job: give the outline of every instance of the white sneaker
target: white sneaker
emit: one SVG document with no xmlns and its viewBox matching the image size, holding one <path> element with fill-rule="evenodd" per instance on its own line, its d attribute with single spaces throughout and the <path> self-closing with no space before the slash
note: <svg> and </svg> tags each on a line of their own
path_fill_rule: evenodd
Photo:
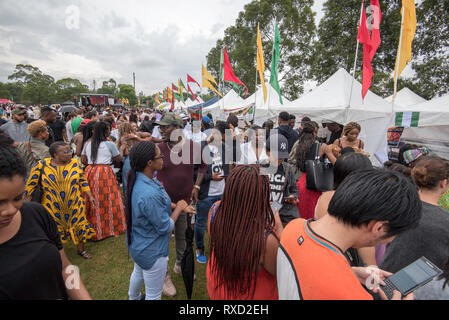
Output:
<svg viewBox="0 0 449 320">
<path fill-rule="evenodd" d="M 176 289 L 174 285 L 171 280 L 171 278 L 169 274 L 167 274 L 164 281 L 163 292 L 164 295 L 169 297 L 173 297 L 177 294 Z"/>
</svg>

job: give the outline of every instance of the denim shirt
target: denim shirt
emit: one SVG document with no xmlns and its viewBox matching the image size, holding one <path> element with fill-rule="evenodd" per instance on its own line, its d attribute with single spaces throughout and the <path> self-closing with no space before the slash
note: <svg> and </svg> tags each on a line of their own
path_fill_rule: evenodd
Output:
<svg viewBox="0 0 449 320">
<path fill-rule="evenodd" d="M 151 269 L 154 264 L 158 259 L 169 255 L 169 244 L 171 233 L 174 227 L 174 221 L 170 218 L 171 212 L 171 200 L 164 188 L 159 181 L 155 179 L 151 180 L 142 173 L 138 172 L 131 196 L 132 208 L 132 228 L 131 243 L 128 248 L 132 258 L 142 269 L 147 270 Z"/>
</svg>

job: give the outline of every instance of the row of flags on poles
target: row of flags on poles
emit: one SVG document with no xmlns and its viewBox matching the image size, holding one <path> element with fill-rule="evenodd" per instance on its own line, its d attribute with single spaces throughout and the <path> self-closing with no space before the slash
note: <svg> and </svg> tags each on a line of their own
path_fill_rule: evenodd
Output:
<svg viewBox="0 0 449 320">
<path fill-rule="evenodd" d="M 364 0 L 362 2 L 361 15 L 358 28 L 357 41 L 363 45 L 363 61 L 362 98 L 365 98 L 372 83 L 373 74 L 372 61 L 381 43 L 380 28 L 382 17 L 379 0 L 370 0 L 373 17 L 371 20 L 371 29 L 369 25 L 364 4 Z M 416 30 L 416 12 L 414 0 L 402 0 L 402 15 L 401 32 L 396 60 L 394 76 L 394 95 L 396 95 L 397 89 L 397 80 L 408 63 L 412 58 L 412 44 Z M 178 85 L 172 84 L 162 91 L 155 94 L 154 99 L 157 105 L 163 102 L 169 102 L 173 110 L 176 100 L 184 102 L 184 93 L 187 92 L 191 95 L 193 99 L 200 103 L 191 86 L 199 91 L 206 88 L 216 93 L 218 97 L 223 97 L 217 82 L 204 65 L 202 65 L 202 84 L 200 85 L 194 78 L 187 74 L 187 88 L 181 79 L 178 80 Z M 248 88 L 234 73 L 226 48 L 221 49 L 220 66 L 220 75 L 219 83 L 229 83 L 240 93 L 240 85 L 246 89 L 245 99 L 248 94 Z M 280 59 L 280 46 L 282 42 L 277 22 L 275 25 L 275 33 L 272 55 L 270 82 L 271 87 L 277 92 L 281 104 L 283 104 L 278 76 L 278 66 Z M 259 24 L 257 30 L 257 50 L 256 54 L 257 70 L 263 91 L 264 99 L 265 103 L 267 100 L 267 86 L 265 82 L 265 67 L 263 49 Z"/>
<path fill-rule="evenodd" d="M 220 97 L 224 97 L 220 90 L 219 85 L 204 65 L 202 65 L 202 86 L 194 78 L 187 74 L 187 90 L 182 81 L 178 79 L 178 86 L 173 85 L 169 86 L 161 92 L 154 94 L 154 101 L 158 104 L 169 101 L 172 110 L 176 100 L 184 102 L 183 92 L 188 91 L 194 100 L 200 102 L 193 91 L 190 84 L 201 91 L 204 87 L 216 93 Z M 226 48 L 221 49 L 219 82 L 224 83 L 226 82 L 232 85 L 236 91 L 241 92 L 239 86 L 243 86 L 246 90 L 245 99 L 248 95 L 248 88 L 234 73 Z M 274 90 L 278 93 L 281 104 L 283 104 L 278 77 L 278 66 L 280 58 L 280 48 L 281 40 L 278 26 L 276 23 L 275 28 L 275 35 L 272 58 L 270 84 Z M 265 71 L 265 65 L 260 30 L 258 24 L 257 33 L 257 68 L 264 95 L 264 103 L 267 99 L 267 88 L 264 75 Z"/>
<path fill-rule="evenodd" d="M 372 83 L 372 78 L 374 74 L 371 63 L 381 43 L 380 30 L 380 24 L 382 19 L 382 15 L 380 7 L 379 0 L 371 0 L 371 6 L 373 17 L 371 27 L 371 35 L 369 29 L 368 22 L 364 5 L 364 0 L 362 0 L 362 6 L 357 38 L 357 41 L 363 45 L 363 63 L 362 98 L 364 99 Z M 415 34 L 417 25 L 415 4 L 415 0 L 402 0 L 402 15 L 401 32 L 395 66 L 394 77 L 394 96 L 396 96 L 397 90 L 397 81 L 402 72 L 405 68 L 408 62 L 412 61 L 412 44 Z"/>
</svg>

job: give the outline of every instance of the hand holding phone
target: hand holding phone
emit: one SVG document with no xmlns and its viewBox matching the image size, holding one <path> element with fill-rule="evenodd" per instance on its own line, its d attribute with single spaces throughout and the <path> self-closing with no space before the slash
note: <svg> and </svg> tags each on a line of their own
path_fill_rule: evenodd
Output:
<svg viewBox="0 0 449 320">
<path fill-rule="evenodd" d="M 271 204 L 271 208 L 273 212 L 274 215 L 279 214 L 280 209 L 282 208 L 282 204 L 278 203 L 280 202 L 274 201 Z"/>
</svg>

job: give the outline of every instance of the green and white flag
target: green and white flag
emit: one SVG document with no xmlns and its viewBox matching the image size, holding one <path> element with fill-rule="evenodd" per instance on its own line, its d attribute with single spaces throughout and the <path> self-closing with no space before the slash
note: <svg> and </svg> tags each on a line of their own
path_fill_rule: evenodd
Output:
<svg viewBox="0 0 449 320">
<path fill-rule="evenodd" d="M 279 83 L 278 78 L 278 65 L 280 58 L 280 43 L 282 42 L 277 24 L 276 23 L 275 30 L 275 35 L 273 49 L 272 54 L 271 75 L 270 79 L 270 83 L 273 89 L 278 93 L 281 105 L 283 102 Z"/>
<path fill-rule="evenodd" d="M 419 123 L 420 113 L 418 112 L 397 112 L 396 114 L 395 125 L 399 127 L 418 127 Z"/>
</svg>

